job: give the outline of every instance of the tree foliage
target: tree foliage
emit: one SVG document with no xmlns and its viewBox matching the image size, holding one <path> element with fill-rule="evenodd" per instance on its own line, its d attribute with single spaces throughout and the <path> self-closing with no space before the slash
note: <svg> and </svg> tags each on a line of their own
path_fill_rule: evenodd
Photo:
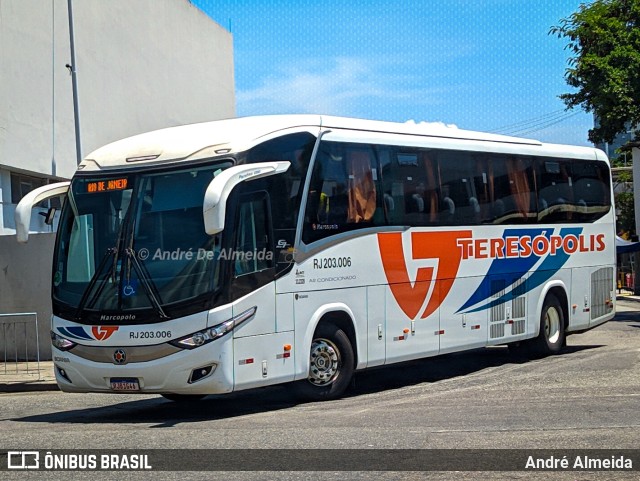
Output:
<svg viewBox="0 0 640 481">
<path fill-rule="evenodd" d="M 634 197 L 632 191 L 618 193 L 615 197 L 617 214 L 616 219 L 616 231 L 619 233 L 624 233 L 628 237 L 636 234 L 635 223 L 635 214 Z"/>
<path fill-rule="evenodd" d="M 567 18 L 561 20 L 559 25 L 552 28 L 551 33 L 569 40 L 566 48 L 574 54 L 569 60 L 569 66 L 566 71 L 565 78 L 568 85 L 578 90 L 574 93 L 568 93 L 560 96 L 569 108 L 580 106 L 588 112 L 593 112 L 599 120 L 599 125 L 589 131 L 589 139 L 594 142 L 611 142 L 616 135 L 625 131 L 625 125 L 640 125 L 640 0 L 596 0 L 592 3 L 581 5 L 578 11 Z"/>
</svg>

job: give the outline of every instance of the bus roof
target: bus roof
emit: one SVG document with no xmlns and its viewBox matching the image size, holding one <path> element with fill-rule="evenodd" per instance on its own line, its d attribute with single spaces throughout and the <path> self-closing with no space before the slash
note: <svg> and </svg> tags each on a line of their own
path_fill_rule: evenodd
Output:
<svg viewBox="0 0 640 481">
<path fill-rule="evenodd" d="M 193 160 L 242 151 L 265 138 L 286 130 L 307 129 L 341 129 L 361 132 L 399 134 L 419 137 L 468 141 L 525 147 L 527 151 L 541 150 L 540 154 L 549 155 L 554 152 L 586 158 L 606 158 L 603 153 L 597 153 L 594 148 L 544 144 L 539 141 L 471 131 L 428 123 L 417 123 L 413 122 L 399 123 L 330 116 L 303 115 L 275 115 L 243 117 L 172 127 L 140 134 L 105 145 L 86 156 L 78 170 L 97 170 L 159 164 L 184 160 Z"/>
</svg>

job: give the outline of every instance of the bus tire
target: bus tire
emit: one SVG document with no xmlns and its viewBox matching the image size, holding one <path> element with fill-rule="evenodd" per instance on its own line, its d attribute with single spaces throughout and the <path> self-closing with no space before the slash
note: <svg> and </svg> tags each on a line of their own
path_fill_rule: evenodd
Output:
<svg viewBox="0 0 640 481">
<path fill-rule="evenodd" d="M 167 393 L 163 393 L 162 396 L 166 399 L 175 402 L 183 403 L 194 402 L 198 401 L 207 396 L 203 394 L 183 394 Z"/>
<path fill-rule="evenodd" d="M 306 400 L 317 401 L 334 399 L 340 397 L 350 385 L 355 369 L 355 357 L 352 345 L 345 332 L 332 323 L 324 323 L 319 325 L 314 334 L 310 351 L 310 367 L 308 377 L 296 383 L 297 393 L 300 397 Z"/>
<path fill-rule="evenodd" d="M 555 295 L 549 293 L 546 297 L 542 308 L 540 322 L 540 332 L 537 338 L 533 339 L 531 344 L 534 354 L 545 356 L 556 354 L 560 352 L 565 343 L 564 318 L 564 312 L 560 302 Z"/>
</svg>

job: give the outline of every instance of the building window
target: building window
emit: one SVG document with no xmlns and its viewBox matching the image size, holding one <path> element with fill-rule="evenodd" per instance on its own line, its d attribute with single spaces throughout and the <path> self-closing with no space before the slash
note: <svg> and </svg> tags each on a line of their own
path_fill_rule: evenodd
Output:
<svg viewBox="0 0 640 481">
<path fill-rule="evenodd" d="M 31 176 L 11 172 L 11 202 L 14 204 L 18 204 L 23 197 L 28 193 L 37 188 L 49 184 L 48 180 L 45 178 Z M 61 197 L 56 197 L 49 200 L 41 202 L 36 206 L 44 208 L 54 207 L 59 210 L 61 207 Z"/>
<path fill-rule="evenodd" d="M 11 173 L 11 202 L 15 204 L 19 203 L 22 198 L 28 193 L 37 188 L 47 184 L 47 179 L 20 174 L 15 173 Z"/>
</svg>

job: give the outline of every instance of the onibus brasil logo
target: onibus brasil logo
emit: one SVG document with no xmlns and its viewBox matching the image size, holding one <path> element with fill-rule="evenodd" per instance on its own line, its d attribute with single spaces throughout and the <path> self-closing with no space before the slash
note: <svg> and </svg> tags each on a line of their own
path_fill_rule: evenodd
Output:
<svg viewBox="0 0 640 481">
<path fill-rule="evenodd" d="M 562 228 L 557 235 L 550 228 L 505 229 L 501 238 L 473 238 L 471 230 L 431 232 L 414 232 L 410 234 L 410 252 L 405 252 L 402 233 L 378 233 L 378 245 L 383 266 L 390 289 L 397 303 L 406 316 L 411 319 L 426 318 L 437 310 L 450 293 L 462 261 L 481 259 L 493 259 L 479 286 L 457 310 L 458 313 L 468 313 L 490 308 L 522 295 L 547 281 L 576 253 L 600 252 L 605 249 L 604 234 L 583 235 L 581 227 Z M 419 267 L 414 280 L 410 278 L 406 260 L 436 260 L 435 266 Z M 507 285 L 491 282 L 496 278 L 506 279 Z M 536 266 L 524 283 L 523 275 L 529 272 Z M 505 293 L 496 298 L 497 294 L 504 289 Z"/>
</svg>

